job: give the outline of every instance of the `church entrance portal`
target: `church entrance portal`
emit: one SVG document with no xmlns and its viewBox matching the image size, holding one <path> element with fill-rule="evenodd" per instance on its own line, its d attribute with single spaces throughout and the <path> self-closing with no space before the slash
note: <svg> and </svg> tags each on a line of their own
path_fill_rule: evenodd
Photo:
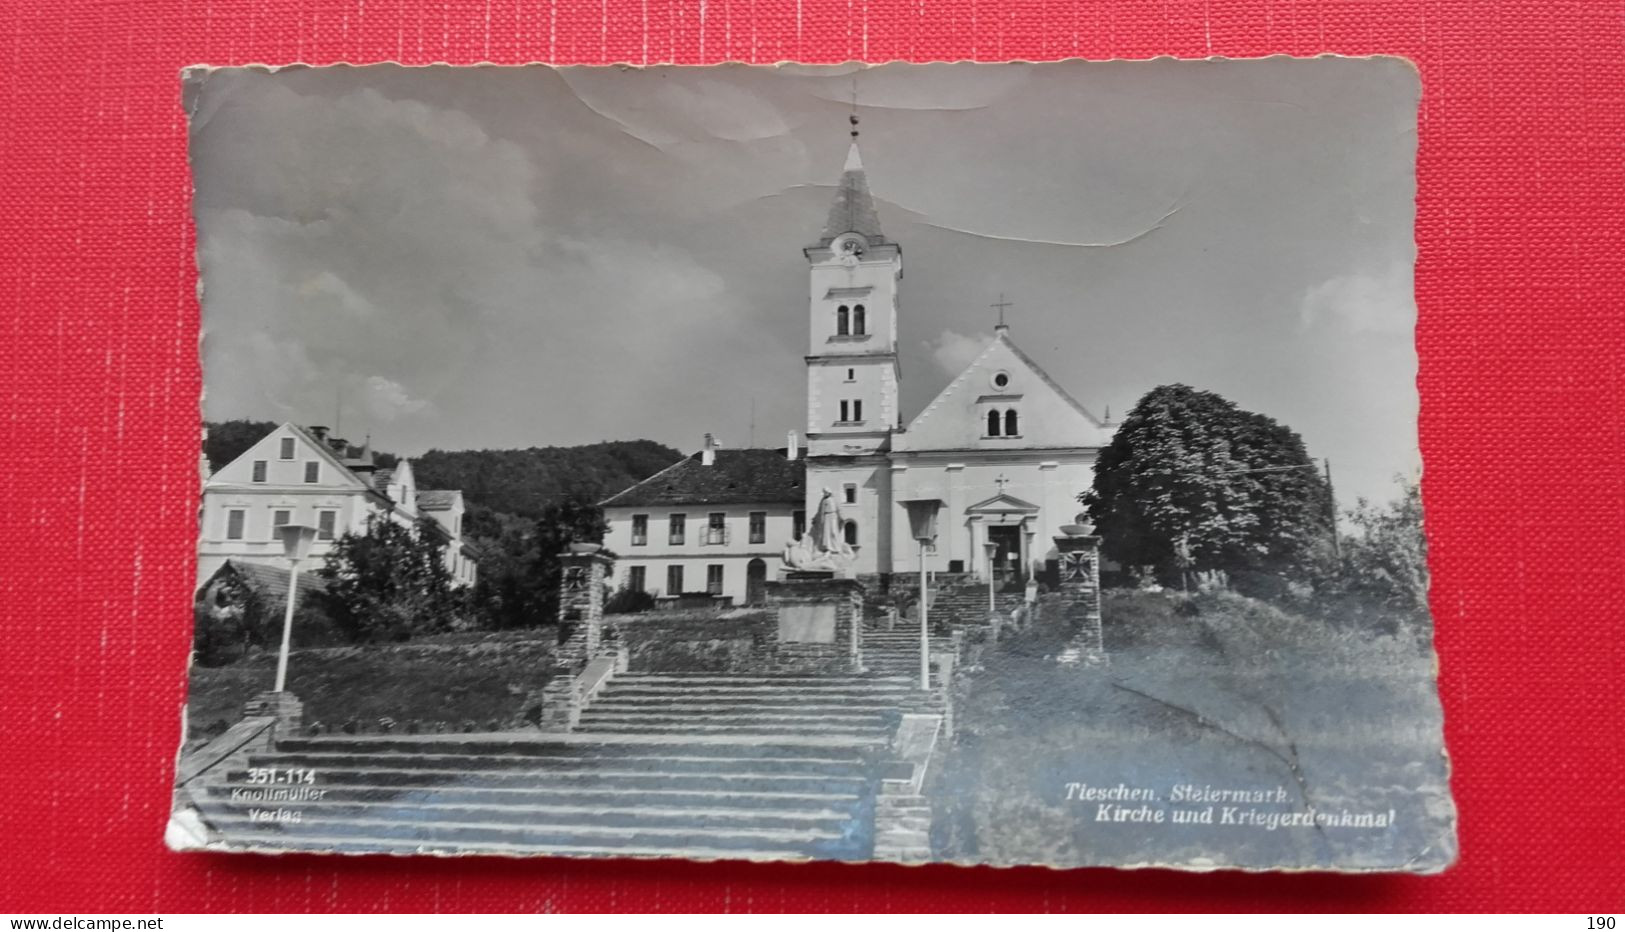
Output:
<svg viewBox="0 0 1625 932">
<path fill-rule="evenodd" d="M 1021 580 L 1021 529 L 1019 525 L 989 525 L 987 529 L 988 540 L 996 546 L 993 565 L 996 580 L 1003 584 Z"/>
</svg>

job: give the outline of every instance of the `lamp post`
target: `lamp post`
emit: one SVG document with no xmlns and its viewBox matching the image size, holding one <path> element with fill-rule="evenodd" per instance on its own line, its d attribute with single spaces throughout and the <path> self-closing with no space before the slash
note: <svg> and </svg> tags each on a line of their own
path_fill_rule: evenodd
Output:
<svg viewBox="0 0 1625 932">
<path fill-rule="evenodd" d="M 996 568 L 995 563 L 998 544 L 990 539 L 983 544 L 986 556 L 986 562 L 988 585 L 988 609 L 991 613 L 996 610 L 995 589 L 995 580 Z"/>
<path fill-rule="evenodd" d="M 317 531 L 314 527 L 290 524 L 278 526 L 276 532 L 284 547 L 284 554 L 290 564 L 290 579 L 274 691 L 278 693 L 284 692 L 291 641 L 291 631 L 296 599 L 300 562 L 307 556 Z"/>
<path fill-rule="evenodd" d="M 941 499 L 925 498 L 902 501 L 908 513 L 912 533 L 918 544 L 920 583 L 919 615 L 920 657 L 920 688 L 927 691 L 930 687 L 927 570 L 925 556 L 927 545 L 935 541 L 937 515 L 942 503 Z"/>
</svg>

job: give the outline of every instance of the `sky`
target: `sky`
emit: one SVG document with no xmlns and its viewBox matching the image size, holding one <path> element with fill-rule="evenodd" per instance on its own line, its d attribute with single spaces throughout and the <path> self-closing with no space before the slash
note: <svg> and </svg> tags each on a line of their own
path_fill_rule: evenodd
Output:
<svg viewBox="0 0 1625 932">
<path fill-rule="evenodd" d="M 1297 429 L 1314 457 L 1332 459 L 1339 500 L 1392 498 L 1394 476 L 1418 474 L 1413 289 L 1417 76 L 1398 59 L 1272 59 L 1248 61 L 679 68 L 343 67 L 193 72 L 187 85 L 204 319 L 205 416 L 336 425 L 344 436 L 408 456 L 430 449 L 509 448 L 648 438 L 691 453 L 711 431 L 727 446 L 782 446 L 787 429 L 804 431 L 809 289 L 803 247 L 816 242 L 846 155 L 854 94 L 865 167 L 885 234 L 903 247 L 899 348 L 906 422 L 991 340 L 1002 292 L 1012 339 L 1094 414 L 1120 417 L 1154 386 L 1176 381 L 1215 392 Z"/>
</svg>

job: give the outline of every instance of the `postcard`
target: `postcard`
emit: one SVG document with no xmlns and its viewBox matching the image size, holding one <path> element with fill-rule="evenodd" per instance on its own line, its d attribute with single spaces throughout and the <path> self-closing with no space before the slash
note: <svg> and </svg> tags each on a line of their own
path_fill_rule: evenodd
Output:
<svg viewBox="0 0 1625 932">
<path fill-rule="evenodd" d="M 1438 872 L 1457 854 L 1429 607 L 1417 424 L 1413 227 L 1419 76 L 1403 59 L 1313 59 L 672 67 L 205 67 L 185 71 L 203 323 L 204 437 L 190 683 L 167 842 L 182 850 Z"/>
</svg>

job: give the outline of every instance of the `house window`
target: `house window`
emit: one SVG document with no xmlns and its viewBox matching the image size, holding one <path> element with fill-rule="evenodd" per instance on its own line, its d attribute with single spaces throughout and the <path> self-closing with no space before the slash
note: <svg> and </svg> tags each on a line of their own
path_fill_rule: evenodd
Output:
<svg viewBox="0 0 1625 932">
<path fill-rule="evenodd" d="M 852 334 L 860 336 L 866 334 L 866 313 L 864 305 L 858 304 L 853 308 L 852 325 Z"/>
<path fill-rule="evenodd" d="M 862 407 L 862 400 L 854 400 L 852 403 L 852 420 L 855 422 L 860 422 L 863 420 Z"/>
<path fill-rule="evenodd" d="M 275 509 L 272 513 L 272 518 L 270 532 L 270 540 L 278 540 L 277 529 L 281 526 L 289 524 L 291 520 L 291 514 L 290 510 L 284 509 Z"/>
<path fill-rule="evenodd" d="M 242 540 L 244 536 L 244 529 L 246 514 L 244 509 L 232 509 L 227 512 L 226 535 L 226 540 Z"/>
<path fill-rule="evenodd" d="M 1017 436 L 1019 432 L 1018 415 L 1016 410 L 1012 409 L 1005 412 L 1004 419 L 1004 434 L 1007 436 Z"/>
<path fill-rule="evenodd" d="M 726 514 L 719 512 L 714 512 L 708 514 L 708 524 L 704 543 L 708 545 L 722 545 L 727 543 L 726 522 Z"/>
<path fill-rule="evenodd" d="M 794 510 L 792 516 L 792 535 L 793 539 L 799 539 L 804 535 L 806 528 L 806 512 L 803 510 Z"/>
<path fill-rule="evenodd" d="M 856 521 L 847 521 L 844 525 L 844 538 L 846 543 L 851 546 L 856 546 L 858 543 L 858 527 Z"/>
<path fill-rule="evenodd" d="M 749 517 L 749 543 L 754 544 L 760 544 L 765 543 L 766 531 L 766 512 L 750 512 Z"/>
<path fill-rule="evenodd" d="M 280 440 L 279 458 L 282 460 L 293 460 L 295 457 L 295 440 L 289 436 Z"/>
<path fill-rule="evenodd" d="M 855 368 L 848 368 L 846 371 L 846 377 L 845 381 L 850 382 L 855 382 Z"/>
<path fill-rule="evenodd" d="M 669 545 L 684 545 L 686 536 L 686 514 L 671 514 L 669 518 L 669 528 L 668 541 Z"/>
<path fill-rule="evenodd" d="M 836 317 L 836 332 L 838 336 L 845 336 L 849 335 L 849 308 L 845 305 L 838 306 Z"/>
<path fill-rule="evenodd" d="M 848 483 L 844 485 L 844 501 L 848 504 L 855 504 L 857 500 L 857 486 L 853 483 Z"/>
<path fill-rule="evenodd" d="M 707 592 L 713 595 L 721 595 L 723 588 L 723 578 L 724 566 L 719 564 L 712 564 L 707 566 Z"/>
<path fill-rule="evenodd" d="M 634 592 L 646 592 L 646 568 L 642 566 L 629 566 L 627 588 Z"/>
<path fill-rule="evenodd" d="M 680 595 L 683 590 L 683 567 L 679 565 L 671 565 L 667 567 L 666 594 L 670 596 Z"/>
<path fill-rule="evenodd" d="M 1000 437 L 1001 423 L 1000 413 L 995 410 L 990 410 L 987 415 L 986 435 L 990 437 Z"/>
<path fill-rule="evenodd" d="M 319 462 L 315 461 L 307 461 L 304 466 L 304 483 L 318 483 L 320 474 L 319 471 L 320 467 Z"/>
<path fill-rule="evenodd" d="M 850 422 L 850 402 L 843 399 L 840 403 L 840 422 Z"/>
<path fill-rule="evenodd" d="M 263 483 L 267 481 L 267 461 L 261 460 L 255 460 L 252 464 L 252 481 L 256 483 Z"/>
<path fill-rule="evenodd" d="M 317 540 L 333 540 L 335 536 L 337 512 L 332 510 L 323 510 L 318 512 L 318 527 Z"/>
<path fill-rule="evenodd" d="M 631 546 L 646 546 L 648 541 L 648 515 L 644 514 L 632 515 L 631 536 Z"/>
</svg>

